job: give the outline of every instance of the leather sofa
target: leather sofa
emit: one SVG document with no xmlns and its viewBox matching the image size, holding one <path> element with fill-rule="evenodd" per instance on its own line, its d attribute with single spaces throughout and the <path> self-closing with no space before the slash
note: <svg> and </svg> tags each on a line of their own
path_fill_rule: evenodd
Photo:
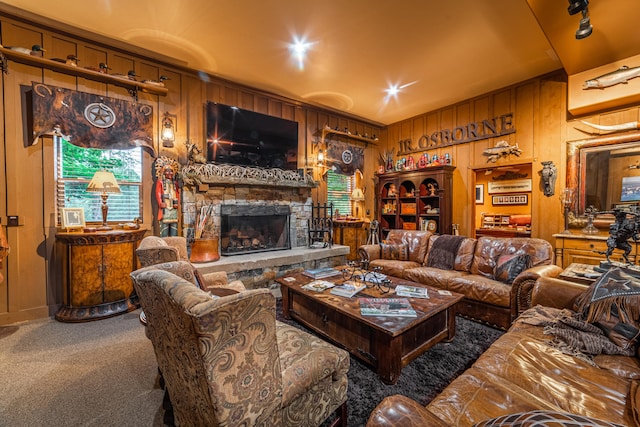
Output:
<svg viewBox="0 0 640 427">
<path fill-rule="evenodd" d="M 593 363 L 565 353 L 549 345 L 552 336 L 543 334 L 543 327 L 530 324 L 520 318 L 467 370 L 448 386 L 425 407 L 404 396 L 395 395 L 385 398 L 370 415 L 367 427 L 395 426 L 399 427 L 432 425 L 436 426 L 511 425 L 572 425 L 607 426 L 612 425 L 637 426 L 640 392 L 637 392 L 640 379 L 640 363 L 637 352 L 635 356 L 607 355 L 601 354 L 594 357 Z M 532 290 L 531 303 L 547 307 L 572 308 L 576 296 L 584 291 L 585 286 L 558 279 L 543 277 L 537 280 Z M 580 423 L 543 422 L 539 415 L 540 411 L 563 418 L 589 417 L 589 421 Z M 538 417 L 538 423 L 516 423 L 515 418 L 529 418 Z"/>
<path fill-rule="evenodd" d="M 444 268 L 429 266 L 430 254 L 440 236 L 427 231 L 405 230 L 391 230 L 384 242 L 379 245 L 364 245 L 359 248 L 359 257 L 373 267 L 380 267 L 383 273 L 462 294 L 464 298 L 458 305 L 458 313 L 472 319 L 506 330 L 519 313 L 530 306 L 530 293 L 536 280 L 540 277 L 556 277 L 562 272 L 561 268 L 552 264 L 554 252 L 551 244 L 544 240 L 535 238 L 516 238 L 484 237 L 476 238 L 462 237 L 450 268 Z M 511 260 L 517 257 L 527 257 L 528 267 L 513 277 L 502 277 L 500 281 L 496 276 L 496 270 L 509 261 L 500 264 L 503 259 Z M 386 246 L 402 247 L 409 252 L 404 254 L 400 251 L 386 250 Z"/>
</svg>

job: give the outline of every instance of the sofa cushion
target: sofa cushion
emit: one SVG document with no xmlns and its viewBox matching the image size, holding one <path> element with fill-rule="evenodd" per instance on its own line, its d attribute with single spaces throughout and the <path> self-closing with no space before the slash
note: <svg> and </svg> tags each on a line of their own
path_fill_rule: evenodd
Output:
<svg viewBox="0 0 640 427">
<path fill-rule="evenodd" d="M 543 426 L 566 427 L 623 427 L 621 425 L 593 418 L 564 412 L 538 410 L 505 415 L 477 423 L 473 427 L 534 427 Z"/>
<path fill-rule="evenodd" d="M 454 278 L 466 275 L 468 273 L 452 270 L 443 270 L 438 268 L 428 267 L 419 267 L 405 270 L 403 276 L 404 279 L 420 283 L 440 289 L 449 290 L 449 282 Z"/>
<path fill-rule="evenodd" d="M 453 269 L 458 271 L 469 272 L 470 270 L 474 255 L 476 243 L 476 238 L 464 237 L 458 249 L 454 263 Z M 432 235 L 429 239 L 429 243 L 425 261 L 426 262 L 434 245 L 434 242 L 441 236 L 437 235 Z"/>
<path fill-rule="evenodd" d="M 478 238 L 475 248 L 474 256 L 470 271 L 474 274 L 479 274 L 490 278 L 494 278 L 494 271 L 500 255 L 514 255 L 529 254 L 531 257 L 532 266 L 547 264 L 551 264 L 553 253 L 553 248 L 550 243 L 542 239 L 532 238 L 505 238 L 486 236 Z"/>
<path fill-rule="evenodd" d="M 395 277 L 402 278 L 405 270 L 420 267 L 422 264 L 414 261 L 401 261 L 381 259 L 377 259 L 370 262 L 370 268 L 378 267 L 382 269 L 382 273 Z"/>
<path fill-rule="evenodd" d="M 405 261 L 409 260 L 409 246 L 405 243 L 389 243 L 384 240 L 381 244 L 381 256 L 383 259 Z"/>
<path fill-rule="evenodd" d="M 450 278 L 448 284 L 448 290 L 462 294 L 467 298 L 473 300 L 482 302 L 490 305 L 507 308 L 511 306 L 511 286 L 499 281 L 484 276 L 468 274 L 464 274 Z"/>
<path fill-rule="evenodd" d="M 494 278 L 502 282 L 510 285 L 521 272 L 532 267 L 531 256 L 528 254 L 514 255 L 516 254 L 510 254 L 508 255 L 501 255 L 498 259 L 494 272 Z"/>
<path fill-rule="evenodd" d="M 575 310 L 580 313 L 590 322 L 602 329 L 609 339 L 617 345 L 626 349 L 637 346 L 640 333 L 640 279 L 632 275 L 630 270 L 623 268 L 611 268 L 592 284 L 576 299 Z"/>
<path fill-rule="evenodd" d="M 414 230 L 400 230 L 394 229 L 389 232 L 386 239 L 387 243 L 404 243 L 408 245 L 409 255 L 409 261 L 419 262 L 420 264 L 424 263 L 429 243 L 429 239 L 432 235 L 432 233 L 428 231 Z"/>
</svg>

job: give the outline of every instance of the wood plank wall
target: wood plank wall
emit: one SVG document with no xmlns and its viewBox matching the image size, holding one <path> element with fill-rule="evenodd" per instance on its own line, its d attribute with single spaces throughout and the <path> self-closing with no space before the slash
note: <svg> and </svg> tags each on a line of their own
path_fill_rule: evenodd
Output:
<svg viewBox="0 0 640 427">
<path fill-rule="evenodd" d="M 53 138 L 43 136 L 33 147 L 27 144 L 31 130 L 24 130 L 27 107 L 22 98 L 22 88 L 31 86 L 33 81 L 130 101 L 134 100 L 125 88 L 75 77 L 51 70 L 8 61 L 8 73 L 3 74 L 0 89 L 2 97 L 0 128 L 4 136 L 0 157 L 0 217 L 5 225 L 7 215 L 20 215 L 22 225 L 5 229 L 12 251 L 2 268 L 5 279 L 0 285 L 0 325 L 54 315 L 62 300 L 61 274 L 56 255 L 55 234 L 58 229 L 55 200 L 55 156 Z M 298 121 L 300 130 L 298 166 L 314 168 L 315 160 L 315 144 L 320 138 L 318 130 L 325 124 L 381 136 L 383 130 L 378 125 L 231 82 L 210 76 L 203 78 L 195 71 L 170 63 L 159 53 L 156 61 L 146 52 L 141 54 L 132 46 L 130 51 L 105 44 L 101 36 L 92 41 L 78 29 L 79 36 L 70 36 L 72 29 L 57 30 L 38 21 L 29 21 L 3 14 L 0 9 L 1 43 L 6 46 L 28 46 L 39 44 L 47 49 L 46 58 L 64 58 L 73 53 L 80 59 L 79 66 L 96 65 L 101 62 L 108 63 L 112 73 L 126 74 L 130 70 L 135 70 L 140 79 L 158 79 L 162 74 L 170 77 L 165 83 L 169 93 L 166 97 L 138 92 L 138 102 L 152 106 L 154 110 L 155 143 L 159 154 L 176 158 L 183 164 L 186 160 L 186 141 L 197 143 L 206 154 L 204 108 L 207 101 L 220 102 L 263 113 Z M 151 210 L 152 158 L 145 153 L 143 161 L 143 226 L 152 230 L 153 214 Z M 167 149 L 159 145 L 160 119 L 165 112 L 177 115 L 175 147 Z M 321 184 L 312 194 L 313 199 L 323 202 L 326 198 L 326 184 L 320 179 Z M 367 164 L 378 156 L 375 146 L 371 145 L 366 150 Z M 373 207 L 373 198 L 365 203 L 369 210 Z M 365 172 L 370 180 L 373 174 Z"/>
</svg>

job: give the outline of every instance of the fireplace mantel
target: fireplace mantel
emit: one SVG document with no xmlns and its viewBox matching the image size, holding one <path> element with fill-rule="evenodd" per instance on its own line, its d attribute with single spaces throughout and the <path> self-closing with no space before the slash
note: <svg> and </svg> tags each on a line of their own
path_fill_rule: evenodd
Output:
<svg viewBox="0 0 640 427">
<path fill-rule="evenodd" d="M 237 165 L 206 163 L 208 164 L 191 164 L 183 167 L 181 171 L 182 178 L 184 183 L 190 185 L 210 184 L 245 185 L 255 185 L 273 187 L 283 187 L 314 188 L 319 185 L 309 174 L 301 174 L 296 171 L 286 170 L 275 168 L 265 168 Z"/>
</svg>

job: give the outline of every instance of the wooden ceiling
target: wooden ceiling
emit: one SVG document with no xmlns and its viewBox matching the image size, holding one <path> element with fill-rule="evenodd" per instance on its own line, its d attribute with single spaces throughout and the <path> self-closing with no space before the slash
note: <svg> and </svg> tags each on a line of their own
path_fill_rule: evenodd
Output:
<svg viewBox="0 0 640 427">
<path fill-rule="evenodd" d="M 640 8 L 639 0 L 592 0 L 589 6 L 594 31 L 591 36 L 582 40 L 574 39 L 580 16 L 568 16 L 566 0 L 460 0 L 454 1 L 426 0 L 403 0 L 396 2 L 373 2 L 369 0 L 278 1 L 250 0 L 227 1 L 195 0 L 170 1 L 162 0 L 79 2 L 72 0 L 5 0 L 5 4 L 72 26 L 161 53 L 195 69 L 251 86 L 358 116 L 379 124 L 390 124 L 561 68 L 571 74 L 640 53 L 640 32 L 635 30 Z M 297 35 L 312 44 L 307 58 L 302 64 L 291 57 L 287 44 Z M 402 88 L 396 97 L 389 97 L 385 90 L 391 84 Z"/>
</svg>

